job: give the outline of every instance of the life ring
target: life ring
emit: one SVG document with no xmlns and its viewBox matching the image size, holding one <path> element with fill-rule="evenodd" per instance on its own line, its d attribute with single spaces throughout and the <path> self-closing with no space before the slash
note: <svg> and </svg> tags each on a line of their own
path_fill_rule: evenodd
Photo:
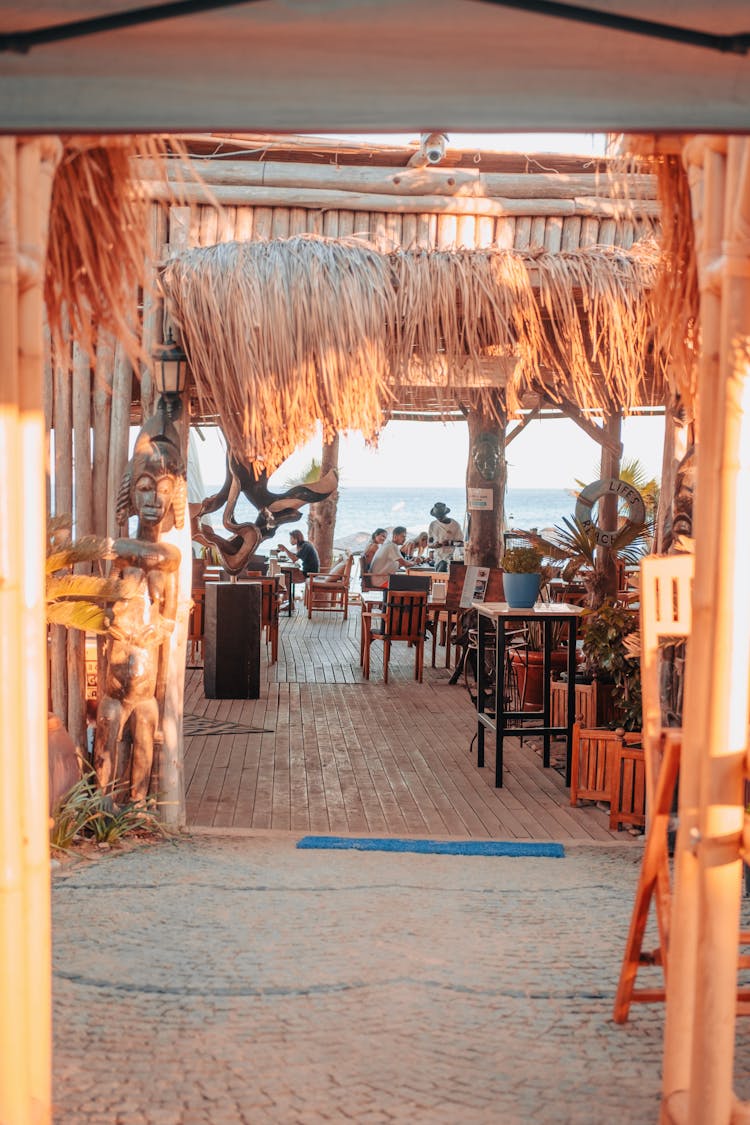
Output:
<svg viewBox="0 0 750 1125">
<path fill-rule="evenodd" d="M 594 482 L 586 486 L 580 493 L 577 499 L 574 518 L 587 529 L 594 528 L 597 545 L 611 546 L 622 529 L 615 531 L 605 531 L 598 528 L 594 523 L 591 515 L 594 503 L 604 497 L 613 494 L 627 503 L 627 524 L 643 524 L 645 520 L 645 505 L 639 491 L 627 482 L 619 478 L 606 478 Z"/>
</svg>

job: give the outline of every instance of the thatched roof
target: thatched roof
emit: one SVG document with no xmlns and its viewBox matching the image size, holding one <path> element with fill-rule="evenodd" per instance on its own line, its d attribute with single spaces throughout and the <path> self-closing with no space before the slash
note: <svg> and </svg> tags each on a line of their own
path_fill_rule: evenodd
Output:
<svg viewBox="0 0 750 1125">
<path fill-rule="evenodd" d="M 654 333 L 651 294 L 659 259 L 654 241 L 641 242 L 629 252 L 607 247 L 554 254 L 485 250 L 379 252 L 359 242 L 304 236 L 267 242 L 227 243 L 185 251 L 168 263 L 160 280 L 189 357 L 203 413 L 219 415 L 231 444 L 248 458 L 278 464 L 323 421 L 327 433 L 354 427 L 372 439 L 382 426 L 387 408 L 399 400 L 400 390 L 420 383 L 448 389 L 473 387 L 475 395 L 503 385 L 509 410 L 518 410 L 525 393 L 543 390 L 551 399 L 562 396 L 584 408 L 634 408 L 661 390 L 653 378 Z"/>
</svg>

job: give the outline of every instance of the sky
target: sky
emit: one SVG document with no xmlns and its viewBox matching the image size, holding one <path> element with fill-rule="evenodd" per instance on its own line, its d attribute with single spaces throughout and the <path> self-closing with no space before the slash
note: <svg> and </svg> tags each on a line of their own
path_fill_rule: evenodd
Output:
<svg viewBox="0 0 750 1125">
<path fill-rule="evenodd" d="M 341 437 L 339 455 L 341 485 L 351 487 L 464 487 L 468 455 L 468 430 L 465 423 L 415 422 L 392 421 L 385 426 L 377 449 L 367 448 L 361 436 L 354 432 Z M 512 489 L 537 488 L 573 489 L 577 480 L 588 482 L 599 478 L 600 447 L 568 418 L 533 421 L 508 447 L 508 487 Z M 664 427 L 663 417 L 638 417 L 624 420 L 622 432 L 625 459 L 638 459 L 649 477 L 660 478 Z M 203 429 L 205 442 L 197 442 L 203 479 L 207 487 L 224 480 L 225 460 L 223 441 L 217 430 Z M 320 460 L 321 440 L 319 436 L 297 451 L 271 478 L 276 485 L 303 477 L 314 459 Z"/>
<path fill-rule="evenodd" d="M 459 487 L 464 485 L 468 453 L 468 433 L 465 423 L 393 422 L 385 426 L 377 449 L 367 448 L 361 436 L 355 433 L 341 436 L 339 461 L 341 484 L 352 487 L 372 486 Z M 597 480 L 600 448 L 569 419 L 533 421 L 508 447 L 508 488 L 573 488 L 577 480 Z M 447 147 L 501 151 L 575 153 L 584 156 L 603 155 L 607 138 L 602 134 L 450 134 Z M 649 476 L 660 478 L 664 425 L 662 417 L 626 419 L 623 425 L 624 459 L 638 459 Z M 199 443 L 201 470 L 205 485 L 221 483 L 224 476 L 224 450 L 219 434 L 205 430 L 206 443 Z M 304 475 L 313 459 L 321 457 L 319 436 L 292 456 L 272 478 L 276 485 Z M 420 138 L 414 133 L 358 136 L 347 134 L 347 139 L 406 144 Z"/>
</svg>

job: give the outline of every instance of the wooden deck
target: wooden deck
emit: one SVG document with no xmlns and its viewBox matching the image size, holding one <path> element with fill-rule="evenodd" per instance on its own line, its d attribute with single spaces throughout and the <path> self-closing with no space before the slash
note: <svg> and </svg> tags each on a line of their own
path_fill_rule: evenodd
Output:
<svg viewBox="0 0 750 1125">
<path fill-rule="evenodd" d="M 488 766 L 478 770 L 472 741 L 476 727 L 473 707 L 464 686 L 449 684 L 450 672 L 443 667 L 444 650 L 438 647 L 437 668 L 426 667 L 424 684 L 413 681 L 413 654 L 403 645 L 393 646 L 389 685 L 382 684 L 380 646 L 376 646 L 371 682 L 364 682 L 359 663 L 360 607 L 352 607 L 347 623 L 339 614 L 316 614 L 311 622 L 299 605 L 294 616 L 282 618 L 278 664 L 268 666 L 264 651 L 260 700 L 208 700 L 204 697 L 202 668 L 189 669 L 185 700 L 185 777 L 188 826 L 285 830 L 303 833 L 435 836 L 439 837 L 633 842 L 629 833 L 609 832 L 607 812 L 592 805 L 571 809 L 561 773 L 541 766 L 540 738 L 506 739 L 504 788 L 493 787 L 494 754 L 488 738 Z"/>
</svg>

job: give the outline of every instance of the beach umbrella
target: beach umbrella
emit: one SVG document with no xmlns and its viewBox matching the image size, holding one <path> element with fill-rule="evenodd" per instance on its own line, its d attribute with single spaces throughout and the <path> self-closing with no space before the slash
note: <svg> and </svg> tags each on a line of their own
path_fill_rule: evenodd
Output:
<svg viewBox="0 0 750 1125">
<path fill-rule="evenodd" d="M 361 552 L 370 540 L 372 534 L 366 531 L 362 531 L 349 534 L 335 539 L 334 544 L 334 549 L 349 551 L 353 553 Z"/>
</svg>

